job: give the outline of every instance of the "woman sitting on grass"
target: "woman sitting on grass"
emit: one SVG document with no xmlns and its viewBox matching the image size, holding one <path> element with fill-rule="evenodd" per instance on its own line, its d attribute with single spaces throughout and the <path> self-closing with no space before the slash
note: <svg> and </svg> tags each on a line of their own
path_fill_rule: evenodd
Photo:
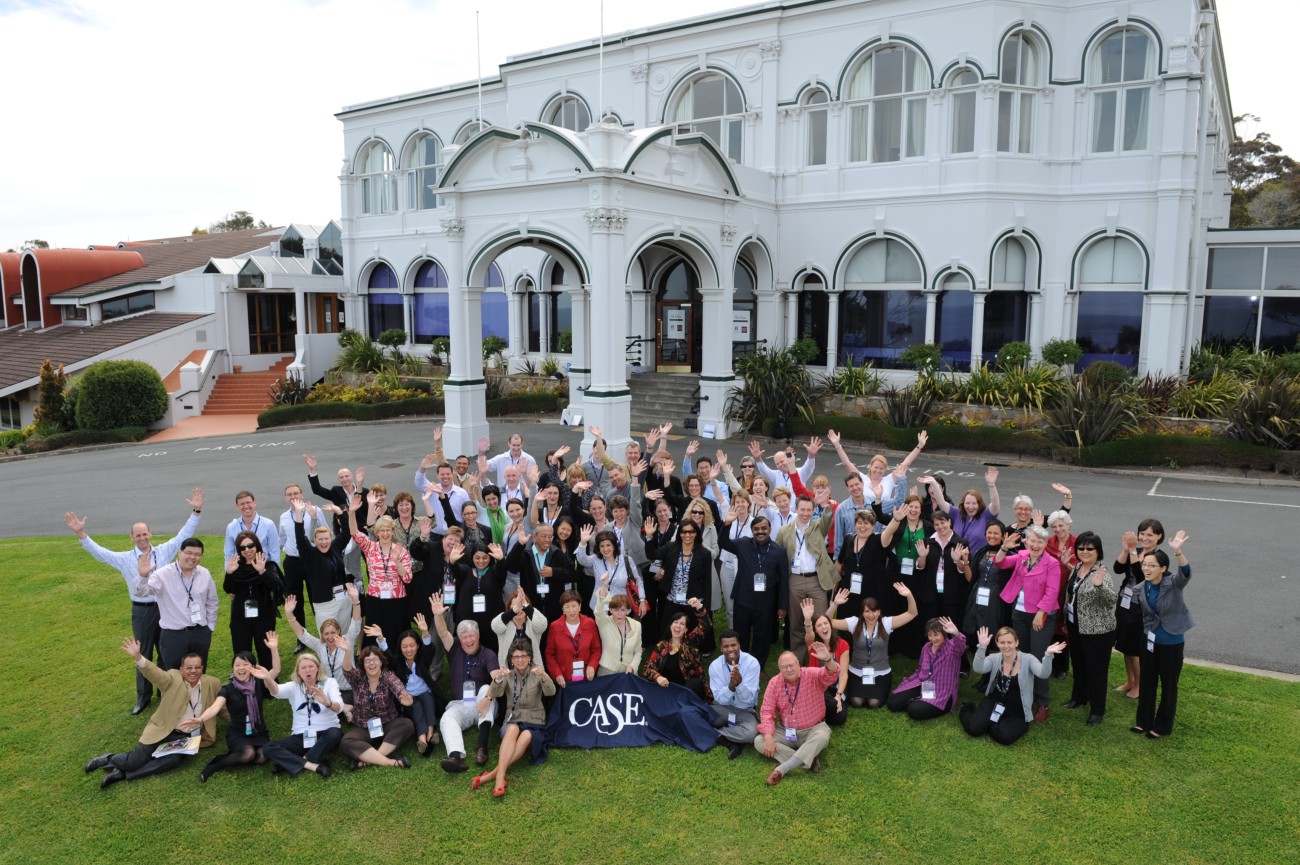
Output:
<svg viewBox="0 0 1300 865">
<path fill-rule="evenodd" d="M 887 706 L 891 712 L 905 712 L 914 720 L 927 720 L 940 717 L 946 712 L 955 711 L 958 679 L 961 657 L 965 650 L 966 640 L 951 619 L 940 617 L 926 622 L 926 642 L 923 646 L 916 671 L 904 680 L 888 699 Z"/>
<path fill-rule="evenodd" d="M 331 769 L 324 758 L 339 745 L 342 735 L 339 718 L 343 702 L 337 682 L 331 678 L 321 678 L 321 663 L 312 653 L 304 653 L 298 657 L 290 682 L 280 686 L 272 676 L 264 680 L 267 691 L 277 699 L 286 700 L 292 713 L 291 736 L 268 743 L 264 749 L 265 758 L 275 763 L 273 773 L 287 772 L 296 777 L 305 769 L 328 779 Z"/>
<path fill-rule="evenodd" d="M 546 759 L 547 749 L 545 734 L 546 718 L 542 698 L 555 695 L 556 685 L 540 664 L 535 664 L 533 646 L 526 640 L 516 640 L 509 646 L 510 669 L 493 669 L 489 695 L 494 698 L 507 697 L 506 712 L 502 728 L 497 767 L 478 775 L 471 784 L 474 791 L 490 780 L 495 780 L 493 795 L 499 797 L 506 794 L 508 768 L 531 750 L 531 762 L 536 765 Z"/>
<path fill-rule="evenodd" d="M 974 671 L 989 675 L 986 695 L 977 706 L 967 703 L 959 713 L 963 728 L 972 736 L 986 735 L 1003 746 L 1012 744 L 1026 733 L 1033 718 L 1033 678 L 1047 680 L 1050 676 L 1054 656 L 1066 648 L 1065 642 L 1057 642 L 1047 647 L 1042 661 L 1031 654 L 1018 651 L 1019 641 L 1014 628 L 1004 626 L 998 630 L 996 640 L 999 653 L 994 657 L 987 657 L 986 651 L 990 641 L 990 631 L 982 626 L 977 633 L 978 647 L 972 666 Z"/>
<path fill-rule="evenodd" d="M 239 651 L 233 659 L 231 679 L 220 690 L 212 705 L 197 718 L 181 724 L 186 731 L 197 729 L 220 713 L 223 708 L 228 709 L 229 719 L 226 736 L 228 752 L 212 759 L 200 772 L 200 781 L 205 782 L 217 771 L 235 766 L 267 762 L 263 750 L 269 740 L 263 706 L 264 699 L 269 690 L 264 683 L 267 679 L 273 682 L 280 672 L 277 635 L 273 630 L 265 634 L 264 642 L 272 659 L 270 670 L 258 665 L 252 651 Z"/>
</svg>

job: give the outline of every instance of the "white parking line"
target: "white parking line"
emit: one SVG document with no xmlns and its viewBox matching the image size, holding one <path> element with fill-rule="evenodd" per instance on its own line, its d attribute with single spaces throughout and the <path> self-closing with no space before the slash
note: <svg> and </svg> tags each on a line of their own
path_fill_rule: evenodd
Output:
<svg viewBox="0 0 1300 865">
<path fill-rule="evenodd" d="M 1156 491 L 1163 479 L 1164 478 L 1157 478 L 1153 485 L 1146 495 L 1151 496 L 1156 496 Z"/>
<path fill-rule="evenodd" d="M 1222 503 L 1245 504 L 1300 509 L 1300 505 L 1274 502 L 1264 502 L 1244 500 L 1236 500 L 1206 497 L 1186 496 L 1156 493 L 1154 485 L 1152 490 L 1148 492 L 1147 496 L 1175 499 Z"/>
</svg>

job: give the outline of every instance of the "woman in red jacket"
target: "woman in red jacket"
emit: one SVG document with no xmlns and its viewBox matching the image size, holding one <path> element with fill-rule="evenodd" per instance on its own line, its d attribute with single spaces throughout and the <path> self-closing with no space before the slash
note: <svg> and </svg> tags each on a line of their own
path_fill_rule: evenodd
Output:
<svg viewBox="0 0 1300 865">
<path fill-rule="evenodd" d="M 592 618 L 581 614 L 581 597 L 576 591 L 565 591 L 560 599 L 563 616 L 551 624 L 547 632 L 545 655 L 546 670 L 557 686 L 562 687 L 573 681 L 586 681 L 594 678 L 602 653 L 602 647 L 595 622 Z"/>
</svg>

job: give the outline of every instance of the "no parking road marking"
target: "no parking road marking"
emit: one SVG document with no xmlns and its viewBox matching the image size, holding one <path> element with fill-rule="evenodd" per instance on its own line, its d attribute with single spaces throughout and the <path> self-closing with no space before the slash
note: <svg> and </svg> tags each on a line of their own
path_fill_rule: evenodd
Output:
<svg viewBox="0 0 1300 865">
<path fill-rule="evenodd" d="M 1244 500 L 1237 500 L 1207 497 L 1187 496 L 1168 494 L 1163 494 L 1156 492 L 1164 478 L 1158 478 L 1146 495 L 1153 497 L 1221 503 L 1234 503 L 1300 509 L 1300 505 L 1272 502 L 1264 502 Z"/>
</svg>

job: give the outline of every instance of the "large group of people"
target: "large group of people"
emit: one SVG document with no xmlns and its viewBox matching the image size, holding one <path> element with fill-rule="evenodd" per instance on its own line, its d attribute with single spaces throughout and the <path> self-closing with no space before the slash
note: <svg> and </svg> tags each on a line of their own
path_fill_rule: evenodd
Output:
<svg viewBox="0 0 1300 865">
<path fill-rule="evenodd" d="M 845 496 L 837 502 L 829 475 L 816 471 L 822 439 L 812 437 L 801 465 L 790 447 L 769 460 L 753 441 L 735 473 L 724 449 L 706 457 L 691 440 L 677 469 L 665 424 L 627 446 L 622 462 L 609 455 L 598 427 L 588 456 L 567 465 L 568 446 L 534 459 L 516 432 L 496 457 L 482 439 L 476 459 L 442 453 L 440 427 L 407 492 L 365 482 L 365 469 L 339 468 L 335 487 L 321 485 L 314 456 L 304 455 L 312 503 L 296 481 L 284 489 L 286 508 L 277 521 L 260 515 L 253 492 L 239 490 L 223 549 L 232 667 L 224 685 L 206 671 L 221 604 L 196 534 L 206 496 L 193 489 L 185 523 L 171 540 L 156 545 L 147 524 L 132 525 L 132 549 L 113 553 L 87 536 L 85 519 L 70 511 L 64 520 L 86 551 L 122 574 L 132 603 L 132 635 L 122 645 L 137 667 L 135 715 L 160 698 L 134 748 L 91 759 L 85 771 L 105 770 L 102 787 L 171 769 L 216 740 L 215 718 L 226 718 L 226 752 L 203 765 L 201 782 L 224 769 L 270 763 L 275 773 L 329 775 L 336 750 L 353 770 L 368 766 L 411 768 L 407 742 L 452 774 L 477 767 L 471 783 L 505 795 L 509 770 L 523 757 L 547 758 L 546 710 L 558 691 L 602 676 L 637 676 L 706 704 L 732 760 L 750 746 L 777 763 L 766 779 L 773 786 L 797 769 L 818 773 L 833 730 L 857 711 L 885 707 L 919 722 L 955 715 L 965 731 L 1008 746 L 1048 719 L 1049 677 L 1074 675 L 1066 710 L 1087 707 L 1089 727 L 1106 717 L 1111 651 L 1124 654 L 1126 679 L 1116 690 L 1137 703 L 1133 732 L 1155 739 L 1173 733 L 1185 633 L 1193 623 L 1182 595 L 1191 575 L 1182 531 L 1166 541 L 1162 523 L 1148 518 L 1124 536 L 1109 568 L 1097 532 L 1073 533 L 1072 491 L 1058 483 L 1062 506 L 1046 516 L 1020 493 L 1004 522 L 995 467 L 986 470 L 985 486 L 951 496 L 942 477 L 907 477 L 927 438 L 893 468 L 878 454 L 860 472 L 833 429 L 826 434 L 840 461 Z M 293 716 L 287 737 L 272 740 L 264 706 L 266 698 L 286 700 Z M 282 614 L 296 638 L 292 674 L 282 683 L 276 625 Z M 776 644 L 776 673 L 764 686 L 760 676 Z M 500 725 L 496 765 L 488 769 L 493 728 Z M 902 661 L 911 670 L 895 685 L 894 667 Z"/>
</svg>

